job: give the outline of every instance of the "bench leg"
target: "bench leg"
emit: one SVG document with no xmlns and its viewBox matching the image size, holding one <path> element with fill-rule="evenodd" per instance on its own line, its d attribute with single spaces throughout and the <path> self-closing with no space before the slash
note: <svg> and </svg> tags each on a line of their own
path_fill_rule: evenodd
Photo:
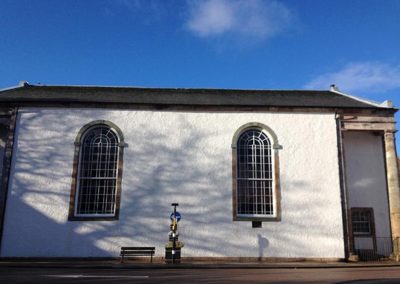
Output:
<svg viewBox="0 0 400 284">
<path fill-rule="evenodd" d="M 151 264 L 153 259 L 153 254 L 151 254 Z"/>
</svg>

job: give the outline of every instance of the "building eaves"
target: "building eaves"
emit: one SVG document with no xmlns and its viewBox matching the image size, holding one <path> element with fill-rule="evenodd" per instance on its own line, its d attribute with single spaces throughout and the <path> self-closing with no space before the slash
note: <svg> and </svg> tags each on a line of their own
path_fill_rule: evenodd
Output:
<svg viewBox="0 0 400 284">
<path fill-rule="evenodd" d="M 78 103 L 83 104 L 87 103 L 104 104 L 139 104 L 196 106 L 200 105 L 205 106 L 235 106 L 300 107 L 323 108 L 356 108 L 379 109 L 393 109 L 392 107 L 388 107 L 352 97 L 346 95 L 339 92 L 324 90 L 252 90 L 230 89 L 196 89 L 172 88 L 115 87 L 85 86 L 49 86 L 24 84 L 17 87 L 0 90 L 0 104 L 10 103 L 17 104 L 22 103 L 26 104 L 33 103 Z"/>
</svg>

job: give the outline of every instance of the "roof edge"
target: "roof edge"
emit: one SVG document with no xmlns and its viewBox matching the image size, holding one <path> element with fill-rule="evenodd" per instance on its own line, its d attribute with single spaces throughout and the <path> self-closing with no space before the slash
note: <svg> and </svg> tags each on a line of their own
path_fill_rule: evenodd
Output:
<svg viewBox="0 0 400 284">
<path fill-rule="evenodd" d="M 132 89 L 155 90 L 190 90 L 194 90 L 198 91 L 202 90 L 217 91 L 237 91 L 260 92 L 264 91 L 291 92 L 316 92 L 314 93 L 323 92 L 329 92 L 329 90 L 295 89 L 256 89 L 234 88 L 219 88 L 203 87 L 205 88 L 197 87 L 158 87 L 136 86 L 122 86 L 100 85 L 56 85 L 34 84 L 30 84 L 25 81 L 21 81 L 18 86 L 11 87 L 3 89 L 0 89 L 2 91 L 27 87 L 36 88 L 86 88 L 117 89 Z"/>
<path fill-rule="evenodd" d="M 27 87 L 32 86 L 26 81 L 22 80 L 22 82 L 21 80 L 17 86 L 13 86 L 5 88 L 1 88 L 0 91 L 1 92 L 11 90 Z"/>
<path fill-rule="evenodd" d="M 68 96 L 71 91 L 75 90 L 79 91 L 92 90 L 96 92 L 106 89 L 110 90 L 112 92 L 124 92 L 128 91 L 139 92 L 163 92 L 172 93 L 177 92 L 182 94 L 195 92 L 200 94 L 207 93 L 212 94 L 216 92 L 220 92 L 222 96 L 230 92 L 234 93 L 238 92 L 238 95 L 243 92 L 254 93 L 259 96 L 264 93 L 275 92 L 284 94 L 294 92 L 301 94 L 302 93 L 310 93 L 309 96 L 315 96 L 315 93 L 324 93 L 327 95 L 331 94 L 344 99 L 341 100 L 348 100 L 350 105 L 355 105 L 356 108 L 374 108 L 384 110 L 397 110 L 390 101 L 385 101 L 381 103 L 347 94 L 338 90 L 333 84 L 329 90 L 311 90 L 299 89 L 295 90 L 281 89 L 234 89 L 200 88 L 183 88 L 161 87 L 118 86 L 80 85 L 38 85 L 30 84 L 25 81 L 20 81 L 19 85 L 6 88 L 0 90 L 0 94 L 7 93 L 22 92 L 35 90 L 36 91 L 46 90 L 51 91 L 55 89 L 60 89 L 59 91 L 65 91 L 64 95 Z M 21 101 L 22 98 L 5 95 L 5 100 L 14 101 L 14 102 Z M 25 102 L 29 101 L 28 95 L 25 98 Z M 341 108 L 345 108 L 348 106 L 337 105 Z M 36 101 L 40 101 L 40 97 L 38 97 Z M 75 102 L 87 102 L 79 100 Z M 72 102 L 73 97 L 68 101 Z M 360 104 L 361 102 L 361 106 L 356 106 Z M 223 105 L 218 103 L 217 105 Z M 324 107 L 322 104 L 320 107 Z M 61 99 L 66 99 L 62 97 Z"/>
<path fill-rule="evenodd" d="M 345 96 L 352 99 L 365 103 L 371 105 L 375 107 L 382 108 L 392 109 L 394 108 L 392 102 L 389 100 L 385 100 L 385 101 L 381 103 L 371 100 L 359 97 L 342 92 L 338 90 L 336 89 L 338 88 L 331 88 L 330 91 L 340 95 Z"/>
</svg>

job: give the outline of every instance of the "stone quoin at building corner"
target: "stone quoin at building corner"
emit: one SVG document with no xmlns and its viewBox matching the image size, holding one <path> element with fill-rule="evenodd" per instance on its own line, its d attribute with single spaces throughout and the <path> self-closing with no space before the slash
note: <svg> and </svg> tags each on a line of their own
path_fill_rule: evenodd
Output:
<svg viewBox="0 0 400 284">
<path fill-rule="evenodd" d="M 341 260 L 367 252 L 379 257 L 398 259 L 400 251 L 398 244 L 400 235 L 400 196 L 397 159 L 395 145 L 395 109 L 390 102 L 377 103 L 345 94 L 333 87 L 329 90 L 314 91 L 302 90 L 245 90 L 31 85 L 23 81 L 19 86 L 0 90 L 0 156 L 1 164 L 0 205 L 0 258 L 19 257 L 118 257 L 122 246 L 156 247 L 156 257 L 163 257 L 172 202 L 178 203 L 182 219 L 179 225 L 180 240 L 185 244 L 182 257 L 205 259 L 238 259 L 242 258 L 295 260 L 302 259 Z"/>
</svg>

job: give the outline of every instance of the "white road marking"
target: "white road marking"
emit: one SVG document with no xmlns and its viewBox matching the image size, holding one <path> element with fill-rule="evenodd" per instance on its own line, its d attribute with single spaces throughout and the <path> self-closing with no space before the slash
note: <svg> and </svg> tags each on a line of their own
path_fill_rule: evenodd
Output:
<svg viewBox="0 0 400 284">
<path fill-rule="evenodd" d="M 146 279 L 150 277 L 148 276 L 130 276 L 112 275 L 103 276 L 101 275 L 43 275 L 48 277 L 63 278 L 131 278 L 142 279 Z"/>
</svg>

